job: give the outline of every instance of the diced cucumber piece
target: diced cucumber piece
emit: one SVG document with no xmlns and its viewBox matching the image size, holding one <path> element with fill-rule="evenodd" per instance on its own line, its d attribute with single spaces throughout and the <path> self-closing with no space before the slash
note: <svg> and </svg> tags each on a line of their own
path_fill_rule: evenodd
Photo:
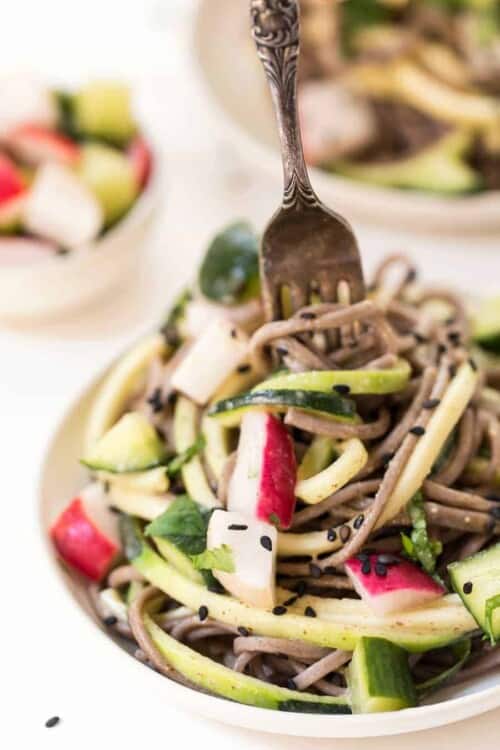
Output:
<svg viewBox="0 0 500 750">
<path fill-rule="evenodd" d="M 123 513 L 146 520 L 152 521 L 166 511 L 172 502 L 174 496 L 170 496 L 165 494 L 159 494 L 141 493 L 124 489 L 116 484 L 112 484 L 110 488 L 109 497 L 110 504 L 119 510 Z"/>
<path fill-rule="evenodd" d="M 78 131 L 86 136 L 100 138 L 121 145 L 127 142 L 136 133 L 136 125 L 132 111 L 130 90 L 128 86 L 118 82 L 102 81 L 95 81 L 89 83 L 76 93 L 72 102 L 72 110 L 73 120 Z"/>
<path fill-rule="evenodd" d="M 208 410 L 208 415 L 216 418 L 226 426 L 236 426 L 241 420 L 242 416 L 247 409 L 269 407 L 269 410 L 280 412 L 292 407 L 296 407 L 307 411 L 316 412 L 323 416 L 334 418 L 339 421 L 347 421 L 352 422 L 356 416 L 355 406 L 352 401 L 336 393 L 327 393 L 316 391 L 279 389 L 273 390 L 269 389 L 264 391 L 252 391 L 217 402 Z"/>
<path fill-rule="evenodd" d="M 357 643 L 348 672 L 353 712 L 358 713 L 371 713 L 393 711 L 399 710 L 417 705 L 417 696 L 408 664 L 408 657 L 406 652 L 398 646 L 386 640 L 379 638 L 361 637 Z"/>
<path fill-rule="evenodd" d="M 207 463 L 214 475 L 217 481 L 220 479 L 226 462 L 230 455 L 230 438 L 228 429 L 226 428 L 217 421 L 204 416 L 202 420 L 202 433 L 205 439 L 205 445 L 204 456 Z"/>
<path fill-rule="evenodd" d="M 159 465 L 165 462 L 166 456 L 165 448 L 154 428 L 142 414 L 135 412 L 127 413 L 89 449 L 82 461 L 88 468 L 116 473 L 141 472 Z"/>
<path fill-rule="evenodd" d="M 98 479 L 104 482 L 109 482 L 124 490 L 129 492 L 150 494 L 163 493 L 167 491 L 169 487 L 170 481 L 165 467 L 161 466 L 142 472 L 133 472 L 126 474 L 119 474 L 102 471 L 98 472 Z"/>
<path fill-rule="evenodd" d="M 478 624 L 490 639 L 493 645 L 500 640 L 500 543 L 497 544 L 466 559 L 449 565 L 448 569 L 453 587 Z"/>
<path fill-rule="evenodd" d="M 196 569 L 188 556 L 178 547 L 167 539 L 160 537 L 153 537 L 154 542 L 163 558 L 172 565 L 178 571 L 187 578 L 201 585 L 204 585 L 204 580 L 201 572 Z"/>
<path fill-rule="evenodd" d="M 299 373 L 278 374 L 255 386 L 254 391 L 279 390 L 295 390 L 331 392 L 336 386 L 347 386 L 352 395 L 371 394 L 386 394 L 398 391 L 405 387 L 409 379 L 411 371 L 409 363 L 401 358 L 393 368 L 381 370 L 358 370 L 314 371 Z"/>
<path fill-rule="evenodd" d="M 307 479 L 318 473 L 328 466 L 336 454 L 335 447 L 337 442 L 331 438 L 323 436 L 316 436 L 306 451 L 298 468 L 297 477 L 299 481 Z"/>
<path fill-rule="evenodd" d="M 197 652 L 170 636 L 156 624 L 149 615 L 145 615 L 144 624 L 150 636 L 167 663 L 194 684 L 210 692 L 240 703 L 276 710 L 324 714 L 346 714 L 351 713 L 347 698 L 343 696 L 336 697 L 315 695 L 310 693 L 294 691 L 264 682 L 255 678 L 235 671 Z"/>
<path fill-rule="evenodd" d="M 500 297 L 486 300 L 479 309 L 475 317 L 473 334 L 475 342 L 482 348 L 496 354 L 500 354 Z"/>
<path fill-rule="evenodd" d="M 110 226 L 123 216 L 133 204 L 138 194 L 139 189 L 131 162 L 123 153 L 112 147 L 96 143 L 90 143 L 82 146 L 81 157 L 78 168 L 79 174 L 83 181 L 98 199 L 104 214 L 105 225 Z"/>
</svg>

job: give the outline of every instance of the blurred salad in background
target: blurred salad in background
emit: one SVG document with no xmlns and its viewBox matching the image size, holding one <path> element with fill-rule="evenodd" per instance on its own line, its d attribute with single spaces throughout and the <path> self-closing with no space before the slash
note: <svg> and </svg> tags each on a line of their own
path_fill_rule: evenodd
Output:
<svg viewBox="0 0 500 750">
<path fill-rule="evenodd" d="M 92 81 L 75 91 L 62 91 L 50 89 L 39 81 L 24 74 L 0 78 L 0 262 L 12 264 L 35 261 L 56 254 L 63 254 L 89 245 L 123 218 L 134 204 L 147 184 L 153 167 L 150 147 L 142 135 L 133 111 L 131 94 L 128 85 L 113 81 Z"/>
<path fill-rule="evenodd" d="M 342 3 L 320 0 L 302 0 L 302 58 L 300 106 L 306 156 L 309 163 L 350 178 L 381 186 L 447 194 L 463 194 L 500 188 L 500 3 L 496 0 L 347 0 Z"/>
</svg>

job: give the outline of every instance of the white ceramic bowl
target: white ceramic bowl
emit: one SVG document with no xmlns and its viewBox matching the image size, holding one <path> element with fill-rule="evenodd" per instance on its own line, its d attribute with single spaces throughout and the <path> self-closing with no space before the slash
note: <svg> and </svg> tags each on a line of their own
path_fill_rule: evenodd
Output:
<svg viewBox="0 0 500 750">
<path fill-rule="evenodd" d="M 229 135 L 238 145 L 238 150 L 253 166 L 277 174 L 281 171 L 275 122 L 265 80 L 249 31 L 248 0 L 199 0 L 193 39 L 193 50 L 201 81 L 218 110 L 218 125 L 224 121 Z M 323 201 L 351 219 L 368 219 L 377 223 L 445 234 L 477 234 L 496 233 L 500 231 L 500 191 L 492 191 L 464 197 L 441 197 L 410 191 L 374 187 L 311 168 L 311 180 Z"/>
<path fill-rule="evenodd" d="M 154 211 L 159 201 L 161 177 L 161 162 L 157 148 L 151 147 L 151 139 L 146 135 L 153 152 L 153 168 L 148 183 L 124 218 L 98 240 L 66 255 L 57 255 L 31 264 L 0 266 L 0 319 L 25 322 L 56 317 L 61 314 L 79 309 L 100 297 L 122 282 L 140 262 L 148 232 L 151 227 Z"/>
<path fill-rule="evenodd" d="M 65 605 L 56 616 L 68 618 L 68 627 L 74 628 L 75 638 L 92 640 L 92 651 L 97 664 L 108 664 L 106 672 L 129 685 L 131 692 L 140 703 L 153 691 L 163 694 L 166 702 L 175 702 L 190 711 L 228 724 L 275 733 L 308 737 L 363 737 L 405 733 L 440 726 L 473 716 L 500 706 L 500 688 L 497 675 L 486 676 L 464 687 L 450 688 L 434 695 L 431 704 L 398 712 L 380 714 L 327 716 L 278 712 L 228 702 L 224 699 L 200 693 L 175 683 L 142 665 L 129 654 L 123 642 L 121 654 L 92 611 L 84 582 L 78 576 L 68 574 L 57 561 L 48 536 L 48 528 L 68 502 L 85 483 L 85 472 L 77 460 L 82 452 L 86 416 L 101 378 L 87 388 L 66 415 L 50 440 L 41 471 L 39 486 L 39 517 L 53 577 L 66 592 Z"/>
</svg>

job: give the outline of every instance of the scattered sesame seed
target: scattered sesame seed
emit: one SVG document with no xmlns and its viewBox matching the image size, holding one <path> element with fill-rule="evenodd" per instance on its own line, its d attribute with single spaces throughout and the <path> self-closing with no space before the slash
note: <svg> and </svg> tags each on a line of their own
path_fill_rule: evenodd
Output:
<svg viewBox="0 0 500 750">
<path fill-rule="evenodd" d="M 329 528 L 327 532 L 327 539 L 330 543 L 335 541 L 337 537 L 337 533 L 335 529 L 333 528 Z"/>
<path fill-rule="evenodd" d="M 379 560 L 375 563 L 375 574 L 379 577 L 386 577 L 387 575 L 387 569 L 385 565 Z"/>
<path fill-rule="evenodd" d="M 290 677 L 287 681 L 287 688 L 291 690 L 297 690 L 297 685 L 295 681 L 291 678 Z"/>
<path fill-rule="evenodd" d="M 295 604 L 299 597 L 296 595 L 295 595 L 291 597 L 284 602 L 283 601 L 283 605 L 287 607 L 292 605 Z"/>
<path fill-rule="evenodd" d="M 311 576 L 314 578 L 320 578 L 322 574 L 322 571 L 320 567 L 314 563 L 310 563 L 310 567 L 309 565 Z"/>
<path fill-rule="evenodd" d="M 168 394 L 167 398 L 167 402 L 169 405 L 173 405 L 175 403 L 177 396 L 177 394 L 173 391 L 172 391 Z"/>
<path fill-rule="evenodd" d="M 305 320 L 311 320 L 316 318 L 316 314 L 314 312 L 310 312 L 306 311 L 300 314 L 300 317 Z"/>
<path fill-rule="evenodd" d="M 268 536 L 263 536 L 260 538 L 260 542 L 262 546 L 262 547 L 268 551 L 272 551 L 272 541 L 270 537 Z"/>
<path fill-rule="evenodd" d="M 164 407 L 162 396 L 162 391 L 160 387 L 156 387 L 151 396 L 147 400 L 147 402 L 152 408 L 153 413 L 158 413 L 162 411 Z"/>
<path fill-rule="evenodd" d="M 61 722 L 59 721 L 61 721 L 59 716 L 54 716 L 50 718 L 45 722 L 45 727 L 50 728 L 54 727 L 55 726 Z"/>
<path fill-rule="evenodd" d="M 411 283 L 415 281 L 417 277 L 417 272 L 415 268 L 411 268 L 408 272 L 406 278 L 406 283 Z"/>
<path fill-rule="evenodd" d="M 343 543 L 347 542 L 351 534 L 351 529 L 348 525 L 344 525 L 340 527 L 340 538 Z"/>
<path fill-rule="evenodd" d="M 239 634 L 243 637 L 248 637 L 250 633 L 250 632 L 246 627 L 240 626 L 237 629 Z"/>
<path fill-rule="evenodd" d="M 307 588 L 307 584 L 304 580 L 300 580 L 296 585 L 294 590 L 300 598 L 302 596 L 305 594 Z"/>
<path fill-rule="evenodd" d="M 428 399 L 423 402 L 422 407 L 425 409 L 430 410 L 436 408 L 440 403 L 440 399 L 434 398 L 430 399 Z"/>
<path fill-rule="evenodd" d="M 281 605 L 278 605 L 273 608 L 272 612 L 273 614 L 278 616 L 286 614 L 287 610 L 285 606 Z"/>
<path fill-rule="evenodd" d="M 232 338 L 236 338 L 237 336 L 237 332 L 235 328 L 231 329 L 230 334 Z"/>
<path fill-rule="evenodd" d="M 243 374 L 251 371 L 251 365 L 247 364 L 243 364 L 239 366 L 238 365 L 237 371 L 238 373 Z"/>
<path fill-rule="evenodd" d="M 386 452 L 388 453 L 383 453 L 381 457 L 381 460 L 384 465 L 386 465 L 391 461 L 394 456 L 394 452 Z"/>
<path fill-rule="evenodd" d="M 369 575 L 371 572 L 371 563 L 369 558 L 366 559 L 362 561 L 361 572 L 365 575 Z"/>
<path fill-rule="evenodd" d="M 438 354 L 444 354 L 446 351 L 446 347 L 444 344 L 440 343 L 437 348 Z"/>
<path fill-rule="evenodd" d="M 111 615 L 103 619 L 103 622 L 106 627 L 111 627 L 117 624 L 118 620 L 117 616 Z"/>
<path fill-rule="evenodd" d="M 449 331 L 447 335 L 448 340 L 449 340 L 454 343 L 460 342 L 461 338 L 461 336 L 460 332 L 456 331 Z"/>
<path fill-rule="evenodd" d="M 467 582 L 465 582 L 463 586 L 463 593 L 465 594 L 469 594 L 472 592 L 473 588 L 473 583 L 469 581 Z"/>
<path fill-rule="evenodd" d="M 333 390 L 342 395 L 346 395 L 350 393 L 351 389 L 349 385 L 345 384 L 339 384 L 334 386 L 333 385 Z"/>
<path fill-rule="evenodd" d="M 310 606 L 307 606 L 304 612 L 304 615 L 308 617 L 316 617 L 316 613 L 314 609 Z"/>
<path fill-rule="evenodd" d="M 208 609 L 205 605 L 201 605 L 199 608 L 198 613 L 199 618 L 201 622 L 202 622 L 207 619 L 208 615 Z"/>
<path fill-rule="evenodd" d="M 419 437 L 424 435 L 425 434 L 425 430 L 424 426 L 416 425 L 410 429 L 409 432 L 410 433 L 414 435 Z"/>
<path fill-rule="evenodd" d="M 365 519 L 364 514 L 360 514 L 360 515 L 356 517 L 353 523 L 354 528 L 357 530 L 361 527 L 364 522 Z"/>
<path fill-rule="evenodd" d="M 112 505 L 108 505 L 108 509 L 111 513 L 115 514 L 119 514 L 121 511 L 116 506 Z"/>
<path fill-rule="evenodd" d="M 248 526 L 244 524 L 231 524 L 230 526 L 229 524 L 228 530 L 236 530 L 240 531 L 247 530 L 248 528 Z"/>
</svg>

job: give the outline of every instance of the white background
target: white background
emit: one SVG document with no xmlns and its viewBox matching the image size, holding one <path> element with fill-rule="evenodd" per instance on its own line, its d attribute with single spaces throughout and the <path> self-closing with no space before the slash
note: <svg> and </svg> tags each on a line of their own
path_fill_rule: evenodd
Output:
<svg viewBox="0 0 500 750">
<path fill-rule="evenodd" d="M 190 58 L 190 22 L 193 3 L 189 0 L 107 0 L 74 2 L 59 0 L 2 0 L 0 69 L 26 67 L 60 81 L 75 81 L 95 73 L 123 75 L 133 79 L 144 118 L 163 145 L 166 175 L 163 210 L 141 276 L 110 299 L 75 317 L 43 325 L 34 320 L 24 327 L 0 327 L 0 473 L 2 587 L 0 624 L 2 651 L 0 678 L 4 689 L 0 705 L 0 747 L 74 748 L 95 747 L 181 746 L 223 750 L 227 748 L 352 749 L 436 748 L 447 741 L 455 750 L 496 747 L 500 711 L 451 727 L 401 738 L 359 741 L 316 741 L 276 737 L 232 729 L 181 712 L 155 692 L 156 681 L 126 684 L 116 679 L 106 658 L 97 657 L 91 634 L 74 636 L 72 613 L 49 575 L 39 534 L 35 491 L 38 468 L 50 434 L 60 416 L 85 383 L 125 345 L 159 318 L 171 295 L 191 275 L 193 264 L 213 231 L 234 217 L 248 216 L 261 225 L 277 203 L 280 185 L 267 176 L 255 174 L 228 138 L 222 122 L 211 112 Z M 492 256 L 484 256 L 456 241 L 447 244 L 385 235 L 368 227 L 358 227 L 368 265 L 381 251 L 405 248 L 434 260 L 426 275 L 459 281 L 465 290 L 490 289 L 500 285 Z M 43 728 L 45 720 L 57 713 L 63 722 L 52 730 Z M 441 253 L 429 252 L 439 244 Z"/>
</svg>

